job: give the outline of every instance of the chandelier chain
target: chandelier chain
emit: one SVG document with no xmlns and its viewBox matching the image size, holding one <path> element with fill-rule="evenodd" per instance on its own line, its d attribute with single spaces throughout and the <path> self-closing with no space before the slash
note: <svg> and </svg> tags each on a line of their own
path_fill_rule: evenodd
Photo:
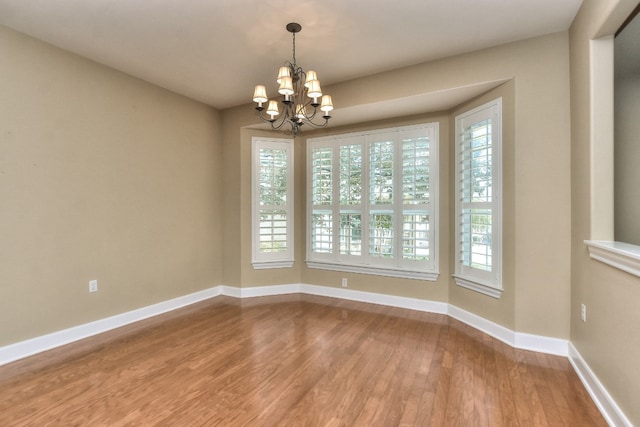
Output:
<svg viewBox="0 0 640 427">
<path fill-rule="evenodd" d="M 297 63 L 296 58 L 296 48 L 295 43 L 296 33 L 294 32 L 292 33 L 293 39 L 293 50 L 292 54 L 293 58 L 293 63 L 295 69 Z"/>
</svg>

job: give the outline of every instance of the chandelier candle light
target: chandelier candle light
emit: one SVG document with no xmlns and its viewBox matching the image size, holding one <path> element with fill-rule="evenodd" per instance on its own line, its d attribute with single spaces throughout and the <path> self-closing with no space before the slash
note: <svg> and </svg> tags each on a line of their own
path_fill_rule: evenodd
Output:
<svg viewBox="0 0 640 427">
<path fill-rule="evenodd" d="M 299 23 L 289 23 L 286 28 L 293 36 L 293 62 L 286 61 L 284 66 L 280 67 L 276 81 L 279 85 L 278 94 L 283 95 L 282 104 L 282 112 L 280 112 L 277 101 L 269 100 L 264 85 L 256 85 L 254 90 L 253 101 L 257 103 L 256 109 L 261 119 L 270 123 L 272 130 L 278 130 L 285 128 L 284 133 L 296 135 L 300 133 L 302 124 L 308 124 L 315 128 L 326 127 L 330 118 L 329 114 L 333 107 L 331 96 L 322 94 L 320 83 L 316 72 L 311 70 L 306 72 L 296 64 L 295 35 L 302 30 Z M 314 122 L 319 106 L 324 121 Z M 263 104 L 268 102 L 265 116 L 264 109 Z"/>
</svg>

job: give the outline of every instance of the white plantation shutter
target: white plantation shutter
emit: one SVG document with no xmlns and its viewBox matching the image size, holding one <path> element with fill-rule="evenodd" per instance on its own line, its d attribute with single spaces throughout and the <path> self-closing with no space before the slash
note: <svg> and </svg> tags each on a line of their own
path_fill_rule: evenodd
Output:
<svg viewBox="0 0 640 427">
<path fill-rule="evenodd" d="M 311 197 L 313 208 L 311 219 L 311 244 L 312 252 L 320 256 L 320 254 L 331 254 L 333 250 L 334 239 L 333 232 L 333 210 L 332 210 L 334 187 L 334 155 L 332 147 L 319 147 L 311 149 L 311 175 L 315 178 L 311 185 Z"/>
<path fill-rule="evenodd" d="M 340 206 L 339 210 L 340 214 L 339 233 L 338 239 L 340 243 L 339 250 L 340 255 L 349 256 L 361 256 L 363 251 L 362 242 L 362 217 L 363 203 L 362 196 L 363 192 L 362 185 L 363 158 L 362 157 L 363 145 L 360 143 L 350 144 L 346 140 L 344 145 L 339 146 L 339 182 Z"/>
<path fill-rule="evenodd" d="M 432 280 L 437 279 L 437 209 L 438 123 L 420 125 L 376 131 L 309 139 L 308 166 L 309 217 L 307 259 L 310 267 Z"/>
<path fill-rule="evenodd" d="M 433 210 L 432 203 L 437 195 L 432 193 L 430 174 L 431 174 L 432 140 L 427 136 L 407 131 L 402 134 L 402 243 L 402 256 L 404 260 L 427 261 L 431 259 L 433 250 L 430 246 L 434 239 L 431 235 L 435 232 L 430 220 Z"/>
<path fill-rule="evenodd" d="M 456 117 L 456 237 L 456 282 L 460 285 L 497 297 L 502 289 L 501 277 L 501 106 L 500 98 Z"/>
<path fill-rule="evenodd" d="M 398 255 L 395 246 L 395 242 L 397 238 L 396 215 L 394 201 L 397 196 L 396 188 L 398 171 L 394 161 L 399 147 L 397 132 L 370 134 L 367 139 L 369 175 L 369 256 L 373 262 L 383 265 L 394 265 Z"/>
<path fill-rule="evenodd" d="M 253 218 L 252 235 L 252 261 L 254 268 L 275 268 L 290 267 L 293 262 L 293 141 L 281 139 L 252 138 L 252 214 Z"/>
</svg>

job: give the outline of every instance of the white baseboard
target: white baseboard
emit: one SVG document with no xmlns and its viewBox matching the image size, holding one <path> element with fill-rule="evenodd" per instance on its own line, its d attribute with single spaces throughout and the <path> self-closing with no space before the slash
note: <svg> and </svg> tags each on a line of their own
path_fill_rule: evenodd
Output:
<svg viewBox="0 0 640 427">
<path fill-rule="evenodd" d="M 568 357 L 568 340 L 524 333 L 516 332 L 474 314 L 450 304 L 448 314 L 452 317 L 477 329 L 515 348 Z"/>
<path fill-rule="evenodd" d="M 569 360 L 578 376 L 587 390 L 596 405 L 610 426 L 633 427 L 633 425 L 625 415 L 593 372 L 584 360 L 573 344 L 569 343 Z"/>
<path fill-rule="evenodd" d="M 220 285 L 212 288 L 169 300 L 156 304 L 95 321 L 6 346 L 0 348 L 0 366 L 48 350 L 86 338 L 154 316 L 164 313 L 220 295 L 222 291 Z"/>
<path fill-rule="evenodd" d="M 336 288 L 314 285 L 300 284 L 300 292 L 307 294 L 330 297 L 348 300 L 375 304 L 415 310 L 419 311 L 443 314 L 447 314 L 447 304 L 443 302 L 430 301 L 426 300 L 367 292 L 341 288 Z"/>
<path fill-rule="evenodd" d="M 220 286 L 222 295 L 238 298 L 248 298 L 264 296 L 285 295 L 285 294 L 300 293 L 300 285 L 296 284 L 289 284 L 285 285 L 276 285 L 253 287 L 249 287 L 241 288 L 229 286 Z"/>
<path fill-rule="evenodd" d="M 443 314 L 447 314 L 447 304 L 442 302 L 437 302 L 406 297 L 402 297 L 340 288 L 303 284 L 291 284 L 287 285 L 260 286 L 258 287 L 240 288 L 227 286 L 221 286 L 221 294 L 227 296 L 238 298 L 246 298 L 290 294 L 298 293 L 329 297 L 347 300 L 369 303 Z"/>
<path fill-rule="evenodd" d="M 513 347 L 520 349 L 527 350 L 568 357 L 568 351 L 569 341 L 565 339 L 535 335 L 525 333 L 515 332 L 515 339 Z"/>
<path fill-rule="evenodd" d="M 396 307 L 441 314 L 446 314 L 504 342 L 515 348 L 522 349 L 563 356 L 568 356 L 568 340 L 516 332 L 469 312 L 447 303 L 346 289 L 305 284 L 292 284 L 288 285 L 265 286 L 246 288 L 238 288 L 223 286 L 221 292 L 225 295 L 240 298 L 299 293 L 315 295 Z"/>
<path fill-rule="evenodd" d="M 567 341 L 559 339 L 515 332 L 481 317 L 444 302 L 432 301 L 339 288 L 304 284 L 290 284 L 241 288 L 221 285 L 202 291 L 114 316 L 13 344 L 0 348 L 0 366 L 22 358 L 26 357 L 104 332 L 219 295 L 241 298 L 301 293 L 376 304 L 449 315 L 514 347 L 551 354 L 568 356 Z"/>
<path fill-rule="evenodd" d="M 448 309 L 448 315 L 489 335 L 515 348 L 515 332 L 509 329 L 488 320 L 484 318 L 449 304 Z"/>
</svg>

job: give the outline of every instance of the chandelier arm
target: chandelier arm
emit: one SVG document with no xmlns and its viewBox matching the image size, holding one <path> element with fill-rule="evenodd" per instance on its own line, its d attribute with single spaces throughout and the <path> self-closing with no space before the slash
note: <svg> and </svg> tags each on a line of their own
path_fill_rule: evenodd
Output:
<svg viewBox="0 0 640 427">
<path fill-rule="evenodd" d="M 315 128 L 322 128 L 327 126 L 328 124 L 329 119 L 328 116 L 322 116 L 324 120 L 324 122 L 320 123 L 313 122 L 309 120 L 307 120 L 306 119 L 305 124 L 308 124 Z"/>
<path fill-rule="evenodd" d="M 281 116 L 276 119 L 273 120 L 269 119 L 264 120 L 268 122 L 269 122 L 272 129 L 275 130 L 279 130 L 288 122 L 286 118 L 287 117 Z"/>
<path fill-rule="evenodd" d="M 300 127 L 303 123 L 302 122 L 296 123 L 292 122 L 289 117 L 285 114 L 281 114 L 278 118 L 272 119 L 266 116 L 262 109 L 257 108 L 258 112 L 258 116 L 265 122 L 269 123 L 272 130 L 276 131 L 280 130 L 288 124 L 292 129 L 283 131 L 287 134 L 297 135 L 300 131 Z M 287 106 L 284 108 L 291 110 L 292 108 L 291 106 L 284 104 Z"/>
<path fill-rule="evenodd" d="M 280 116 L 276 118 L 272 118 L 265 114 L 264 109 L 265 108 L 256 108 L 259 117 L 262 121 L 270 123 L 272 128 L 274 128 L 274 126 L 281 127 L 283 122 L 286 121 L 286 117 L 284 115 L 280 115 Z M 276 124 L 279 120 L 281 123 L 278 125 L 274 125 L 275 122 Z"/>
<path fill-rule="evenodd" d="M 321 116 L 324 121 L 319 123 L 315 121 L 318 111 L 318 107 L 313 107 L 313 111 L 312 114 L 306 114 L 306 110 L 303 118 L 299 118 L 294 115 L 294 108 L 295 102 L 293 101 L 286 103 L 282 100 L 281 102 L 284 107 L 283 111 L 277 118 L 272 119 L 266 115 L 263 107 L 262 109 L 256 108 L 256 109 L 261 120 L 269 123 L 272 129 L 277 131 L 283 128 L 287 124 L 291 125 L 293 135 L 298 133 L 302 124 L 307 124 L 314 128 L 322 128 L 327 126 L 330 116 L 327 115 Z M 311 105 L 310 101 L 305 104 L 305 107 Z"/>
<path fill-rule="evenodd" d="M 326 121 L 320 125 L 318 125 L 314 122 L 313 121 L 316 116 L 318 112 L 318 108 L 319 104 L 313 104 L 311 100 L 310 100 L 305 104 L 305 111 L 309 111 L 306 108 L 307 107 L 312 105 L 313 111 L 311 115 L 305 113 L 305 119 L 307 122 L 313 126 L 325 126 L 328 119 L 324 120 Z M 321 116 L 324 118 L 327 116 Z"/>
</svg>

